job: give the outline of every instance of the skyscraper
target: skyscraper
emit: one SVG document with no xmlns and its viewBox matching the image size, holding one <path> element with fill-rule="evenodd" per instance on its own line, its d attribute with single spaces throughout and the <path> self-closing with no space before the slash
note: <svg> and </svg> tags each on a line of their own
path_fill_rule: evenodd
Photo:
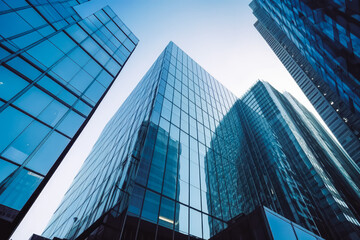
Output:
<svg viewBox="0 0 360 240">
<path fill-rule="evenodd" d="M 69 239 L 210 239 L 226 229 L 229 221 L 242 214 L 249 214 L 259 206 L 263 205 L 317 234 L 321 233 L 335 240 L 339 233 L 348 239 L 358 234 L 358 217 L 353 209 L 356 204 L 352 200 L 358 197 L 354 190 L 358 187 L 353 181 L 353 169 L 346 164 L 348 159 L 339 149 L 330 149 L 320 137 L 313 137 L 311 143 L 304 144 L 304 133 L 309 134 L 309 127 L 296 131 L 293 126 L 303 126 L 302 120 L 289 102 L 267 84 L 260 82 L 255 86 L 240 100 L 217 81 L 171 41 L 107 125 L 101 135 L 44 232 L 44 237 L 57 237 Z M 336 171 L 333 165 L 337 158 L 344 170 Z M 339 224 L 339 230 L 331 230 L 334 224 Z M 308 149 L 311 144 L 316 145 L 316 150 Z M 292 110 L 284 110 L 283 104 Z M 338 147 L 329 143 L 332 148 Z"/>
<path fill-rule="evenodd" d="M 59 1 L 55 0 L 45 1 L 21 1 L 1 0 L 0 5 L 0 132 L 0 221 L 1 237 L 5 238 L 15 229 L 68 151 L 90 118 L 138 43 L 137 39 L 109 7 L 103 9 L 83 19 L 72 8 L 86 1 Z"/>
<path fill-rule="evenodd" d="M 259 114 L 267 122 L 267 127 L 275 136 L 276 141 L 271 141 L 276 148 L 280 147 L 285 157 L 284 163 L 280 165 L 288 168 L 303 195 L 303 200 L 311 213 L 318 229 L 326 239 L 355 239 L 360 236 L 359 203 L 360 196 L 359 185 L 359 168 L 337 144 L 317 121 L 312 114 L 289 94 L 282 95 L 267 83 L 258 81 L 242 99 L 244 103 Z M 257 125 L 252 128 L 256 138 L 263 138 L 268 136 L 258 125 L 259 117 L 251 117 L 249 123 Z M 269 143 L 263 143 L 262 146 L 269 146 Z M 263 152 L 268 150 L 261 148 Z M 300 212 L 297 208 L 294 212 Z M 293 195 L 292 198 L 299 199 Z"/>
<path fill-rule="evenodd" d="M 284 65 L 338 140 L 356 163 L 360 166 L 360 93 L 359 56 L 360 40 L 359 21 L 355 19 L 359 8 L 357 1 L 340 3 L 336 1 L 328 1 L 308 3 L 304 1 L 292 2 L 286 1 L 281 4 L 259 0 L 254 0 L 250 5 L 258 21 L 254 25 Z M 285 19 L 292 19 L 291 22 Z"/>
</svg>

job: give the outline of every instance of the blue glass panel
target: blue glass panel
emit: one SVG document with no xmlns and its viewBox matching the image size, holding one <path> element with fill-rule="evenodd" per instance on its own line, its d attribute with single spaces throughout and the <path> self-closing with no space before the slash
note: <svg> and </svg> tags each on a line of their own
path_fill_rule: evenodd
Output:
<svg viewBox="0 0 360 240">
<path fill-rule="evenodd" d="M 173 228 L 174 222 L 175 203 L 175 202 L 166 198 L 162 197 L 161 202 L 159 218 L 159 224 L 171 229 Z"/>
<path fill-rule="evenodd" d="M 297 240 L 294 232 L 292 227 L 290 223 L 271 213 L 265 210 L 266 216 L 268 220 L 271 231 L 274 238 L 274 240 L 281 240 L 285 239 L 292 240 Z"/>
<path fill-rule="evenodd" d="M 203 214 L 202 213 L 203 233 L 203 238 L 205 239 L 209 239 L 211 235 L 210 230 L 211 223 L 210 220 L 211 222 L 211 217 L 207 216 L 209 215 Z"/>
<path fill-rule="evenodd" d="M 85 90 L 90 84 L 93 80 L 93 77 L 88 74 L 88 73 L 83 70 L 80 70 L 74 77 L 70 82 L 71 85 L 81 92 L 85 91 Z"/>
<path fill-rule="evenodd" d="M 4 98 L 2 99 L 7 100 L 11 99 L 14 96 L 21 90 L 26 87 L 29 83 L 14 73 L 2 66 L 0 66 L 0 98 Z"/>
<path fill-rule="evenodd" d="M 85 119 L 81 116 L 73 111 L 70 111 L 66 116 L 64 120 L 62 120 L 62 121 L 58 127 L 58 130 L 62 132 L 71 137 L 75 136 L 74 135 L 79 129 L 81 125 L 84 121 Z"/>
<path fill-rule="evenodd" d="M 15 179 L 11 179 L 10 183 L 0 196 L 0 204 L 7 206 L 14 209 L 19 210 L 23 207 L 27 200 L 29 199 L 33 192 L 38 186 L 43 178 L 43 177 L 32 172 L 28 171 L 24 169 L 22 169 L 15 175 Z"/>
<path fill-rule="evenodd" d="M 32 27 L 36 28 L 41 26 L 47 24 L 45 20 L 32 8 L 26 8 L 26 9 L 18 11 L 18 14 L 29 23 Z"/>
<path fill-rule="evenodd" d="M 53 100 L 41 113 L 38 117 L 38 118 L 51 126 L 55 126 L 57 123 L 68 110 L 69 108 L 62 104 L 56 100 Z"/>
<path fill-rule="evenodd" d="M 28 63 L 18 57 L 15 57 L 6 63 L 24 75 L 28 78 L 32 80 L 34 80 L 42 73 L 36 69 Z"/>
<path fill-rule="evenodd" d="M 69 56 L 72 60 L 76 61 L 77 64 L 82 67 L 90 60 L 90 56 L 83 50 L 79 47 L 78 47 L 70 53 Z"/>
<path fill-rule="evenodd" d="M 49 67 L 59 60 L 64 54 L 61 51 L 48 41 L 44 41 L 27 51 L 27 53 L 28 53 L 41 63 L 47 67 Z"/>
<path fill-rule="evenodd" d="M 43 139 L 50 130 L 49 128 L 42 124 L 36 121 L 33 121 L 21 134 L 6 150 L 3 154 L 3 156 L 17 163 L 22 164 L 23 162 L 33 151 Z"/>
<path fill-rule="evenodd" d="M 110 85 L 110 84 L 113 80 L 113 77 L 104 70 L 99 74 L 98 78 L 97 76 L 97 81 L 99 81 L 102 85 L 106 87 Z"/>
<path fill-rule="evenodd" d="M 106 90 L 101 84 L 96 81 L 94 81 L 88 89 L 85 94 L 85 96 L 92 100 L 93 102 L 97 102 Z"/>
<path fill-rule="evenodd" d="M 176 204 L 175 223 L 175 230 L 183 233 L 188 234 L 188 230 L 189 228 L 188 226 L 189 222 L 188 217 L 189 219 L 189 208 L 184 205 L 177 203 Z"/>
<path fill-rule="evenodd" d="M 93 109 L 82 101 L 80 100 L 79 100 L 75 105 L 74 108 L 82 113 L 87 116 L 91 111 Z"/>
<path fill-rule="evenodd" d="M 146 191 L 144 203 L 142 213 L 142 218 L 146 219 L 152 222 L 157 222 L 158 216 L 159 207 L 160 197 L 159 195 L 154 193 L 150 191 Z"/>
<path fill-rule="evenodd" d="M 72 49 L 76 46 L 78 46 L 63 32 L 61 32 L 53 36 L 49 39 L 56 47 L 65 53 L 66 53 Z"/>
<path fill-rule="evenodd" d="M 78 42 L 80 42 L 85 39 L 88 35 L 77 25 L 74 25 L 66 29 L 66 32 L 70 34 L 72 38 L 76 40 Z"/>
<path fill-rule="evenodd" d="M 67 82 L 80 70 L 80 67 L 73 61 L 70 58 L 66 57 L 53 68 L 52 71 L 54 72 L 64 80 Z"/>
<path fill-rule="evenodd" d="M 0 152 L 2 152 L 23 130 L 27 125 L 29 125 L 32 120 L 31 118 L 17 110 L 11 107 L 7 107 L 4 111 L 0 113 L 0 130 L 1 134 L 0 141 Z"/>
<path fill-rule="evenodd" d="M 10 13 L 0 15 L 0 22 L 3 23 L 12 23 L 10 24 L 0 24 L 0 35 L 1 35 L 5 38 L 6 38 L 22 33 L 31 29 L 31 26 L 22 19 L 19 15 L 14 12 L 10 12 Z"/>
<path fill-rule="evenodd" d="M 17 106 L 21 108 L 34 116 L 37 116 L 53 99 L 53 98 L 44 92 L 37 88 L 36 87 L 32 87 L 17 100 L 13 103 Z"/>
<path fill-rule="evenodd" d="M 58 158 L 69 142 L 70 140 L 67 138 L 56 132 L 53 132 L 50 136 L 31 159 L 30 160 L 27 164 L 26 167 L 45 175 L 54 163 Z"/>
<path fill-rule="evenodd" d="M 298 240 L 316 240 L 317 238 L 308 232 L 295 226 L 294 228 L 297 236 Z"/>
<path fill-rule="evenodd" d="M 140 214 L 141 209 L 143 200 L 144 198 L 144 192 L 145 192 L 144 188 L 143 188 L 136 186 L 135 186 L 131 194 L 131 198 L 130 198 L 128 211 L 136 216 L 139 216 Z"/>
<path fill-rule="evenodd" d="M 4 160 L 0 159 L 0 184 L 12 173 L 16 170 L 18 166 L 15 165 Z"/>
<path fill-rule="evenodd" d="M 190 224 L 189 222 L 190 228 L 190 234 L 197 237 L 202 238 L 202 220 L 201 213 L 197 211 L 190 208 Z"/>
</svg>

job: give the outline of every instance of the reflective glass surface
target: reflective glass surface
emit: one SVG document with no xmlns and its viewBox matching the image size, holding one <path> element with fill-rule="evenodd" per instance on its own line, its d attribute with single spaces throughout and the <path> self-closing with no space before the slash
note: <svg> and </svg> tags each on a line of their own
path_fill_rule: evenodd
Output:
<svg viewBox="0 0 360 240">
<path fill-rule="evenodd" d="M 43 186 L 39 183 L 46 177 L 54 164 L 61 161 L 65 153 L 83 128 L 87 119 L 91 116 L 93 111 L 122 68 L 139 41 L 108 6 L 83 19 L 72 8 L 85 1 L 39 1 L 35 0 L 23 1 L 10 1 L 0 0 L 0 78 L 0 176 L 0 205 L 5 211 L 0 214 L 0 218 L 9 221 L 9 225 L 0 227 L 10 231 L 16 226 L 10 226 L 16 214 L 9 218 L 6 212 L 20 212 L 37 188 L 37 195 Z"/>
<path fill-rule="evenodd" d="M 351 171 L 347 167 L 342 174 L 335 176 L 329 166 L 324 167 L 316 161 L 315 155 L 331 151 L 333 155 L 321 155 L 321 163 L 334 161 L 345 157 L 333 141 L 328 139 L 328 147 L 323 140 L 329 137 L 302 106 L 278 92 L 265 82 L 259 82 L 239 99 L 217 81 L 171 41 L 107 125 L 43 234 L 48 237 L 77 237 L 81 234 L 88 234 L 87 229 L 92 229 L 92 236 L 102 238 L 107 233 L 116 232 L 116 237 L 122 239 L 133 239 L 137 236 L 151 239 L 169 236 L 178 239 L 210 239 L 228 227 L 227 223 L 240 214 L 249 214 L 262 204 L 318 235 L 321 229 L 330 229 L 328 219 L 320 218 L 321 214 L 329 216 L 340 210 L 342 214 L 352 214 L 349 209 L 345 210 L 337 203 L 326 203 L 325 196 L 340 199 L 342 194 L 329 193 L 329 189 L 342 190 L 334 183 L 338 176 L 350 187 L 353 175 L 347 176 Z M 311 143 L 304 140 L 310 135 Z M 273 224 L 284 224 L 275 220 Z M 334 211 L 329 211 L 329 207 L 334 207 Z M 322 200 L 323 206 L 317 205 Z"/>
</svg>

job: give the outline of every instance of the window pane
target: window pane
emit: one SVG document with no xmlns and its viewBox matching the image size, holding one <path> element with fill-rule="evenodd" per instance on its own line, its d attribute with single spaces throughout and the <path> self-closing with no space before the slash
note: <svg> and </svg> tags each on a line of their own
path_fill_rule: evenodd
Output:
<svg viewBox="0 0 360 240">
<path fill-rule="evenodd" d="M 58 130 L 66 134 L 71 137 L 73 137 L 80 127 L 83 122 L 84 122 L 85 118 L 82 117 L 78 114 L 72 111 L 70 111 L 65 118 L 60 124 L 58 127 Z"/>
<path fill-rule="evenodd" d="M 145 192 L 144 188 L 138 187 L 139 186 L 135 186 L 133 191 L 132 191 L 130 200 L 129 209 L 128 211 L 133 214 L 137 216 L 141 215 L 140 214 L 142 204 L 144 196 L 144 192 Z"/>
<path fill-rule="evenodd" d="M 68 108 L 67 107 L 56 100 L 53 100 L 41 113 L 39 116 L 39 119 L 52 126 L 55 126 L 56 124 L 68 110 Z"/>
<path fill-rule="evenodd" d="M 41 63 L 47 67 L 49 67 L 55 63 L 57 61 L 64 55 L 61 51 L 48 41 L 44 41 L 27 51 L 27 53 L 28 53 Z"/>
<path fill-rule="evenodd" d="M 22 164 L 23 162 L 33 151 L 43 139 L 50 130 L 49 128 L 39 122 L 34 120 L 6 150 L 3 154 L 3 156 L 17 163 Z"/>
<path fill-rule="evenodd" d="M 43 178 L 43 177 L 32 172 L 28 171 L 22 168 L 19 173 L 13 181 L 11 182 L 0 196 L 0 204 L 7 206 L 14 209 L 19 210 L 23 207 L 26 202 L 30 197 L 34 191 L 38 186 Z"/>
<path fill-rule="evenodd" d="M 161 204 L 159 218 L 159 224 L 171 229 L 173 228 L 174 220 L 174 211 L 175 205 L 174 201 L 168 199 L 163 197 L 161 201 Z"/>
<path fill-rule="evenodd" d="M 281 240 L 283 239 L 296 240 L 296 236 L 295 235 L 292 227 L 291 224 L 285 221 L 271 213 L 265 210 L 266 214 L 269 224 L 270 228 L 274 238 L 274 240 Z"/>
<path fill-rule="evenodd" d="M 2 183 L 11 173 L 16 170 L 18 166 L 17 166 L 6 161 L 0 159 L 0 183 Z"/>
<path fill-rule="evenodd" d="M 69 142 L 70 140 L 67 138 L 56 132 L 53 132 L 43 145 L 40 148 L 27 164 L 26 167 L 27 167 L 45 175 L 51 167 L 53 164 L 58 158 Z"/>
<path fill-rule="evenodd" d="M 202 238 L 202 224 L 201 213 L 197 211 L 190 208 L 190 234 L 197 237 Z"/>
<path fill-rule="evenodd" d="M 316 237 L 315 237 L 309 233 L 303 230 L 298 227 L 295 227 L 295 231 L 298 238 L 298 240 L 316 240 Z"/>
<path fill-rule="evenodd" d="M 177 203 L 176 202 L 176 206 L 175 223 L 175 230 L 183 233 L 188 234 L 188 224 L 189 208 L 184 205 Z"/>
<path fill-rule="evenodd" d="M 142 212 L 142 216 L 143 218 L 156 223 L 158 218 L 158 212 L 159 208 L 160 196 L 150 191 L 146 191 L 146 193 L 143 208 Z"/>
<path fill-rule="evenodd" d="M 7 38 L 21 33 L 27 31 L 31 29 L 31 26 L 22 19 L 18 14 L 14 12 L 11 12 L 7 14 L 1 14 L 0 17 L 0 22 L 3 23 L 12 23 L 10 24 L 0 24 L 0 35 L 1 35 L 5 38 Z"/>
<path fill-rule="evenodd" d="M 5 100 L 9 100 L 29 84 L 29 83 L 14 73 L 2 66 L 0 68 L 0 98 L 2 98 Z"/>
<path fill-rule="evenodd" d="M 53 99 L 53 98 L 44 92 L 37 88 L 36 87 L 32 87 L 32 88 L 22 95 L 19 99 L 15 101 L 15 105 L 21 108 L 25 111 L 33 115 L 33 116 L 37 116 Z"/>
<path fill-rule="evenodd" d="M 1 134 L 0 141 L 0 152 L 2 152 L 17 136 L 17 135 L 21 133 L 22 131 L 32 120 L 31 118 L 17 110 L 11 107 L 7 107 L 1 114 L 0 112 L 0 130 Z"/>
</svg>

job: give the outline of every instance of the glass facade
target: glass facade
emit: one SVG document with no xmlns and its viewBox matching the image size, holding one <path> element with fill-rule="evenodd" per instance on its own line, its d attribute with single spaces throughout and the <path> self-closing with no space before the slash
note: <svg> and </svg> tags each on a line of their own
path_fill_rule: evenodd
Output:
<svg viewBox="0 0 360 240">
<path fill-rule="evenodd" d="M 289 94 L 281 94 L 265 82 L 258 82 L 242 99 L 248 106 L 264 118 L 275 137 L 278 145 L 286 156 L 283 166 L 286 166 L 293 175 L 302 194 L 302 198 L 311 214 L 320 233 L 327 239 L 357 239 L 360 235 L 359 201 L 360 197 L 359 184 L 359 169 L 316 120 L 314 116 Z M 295 219 L 285 214 L 281 214 L 291 220 Z M 290 196 L 296 201 L 297 196 Z M 254 131 L 260 128 L 254 126 Z M 258 135 L 263 135 L 261 129 Z M 301 225 L 306 227 L 305 223 Z"/>
<path fill-rule="evenodd" d="M 250 5 L 258 21 L 254 24 L 256 28 L 279 58 L 341 144 L 356 163 L 360 166 L 360 100 L 359 65 L 360 61 L 357 52 L 360 34 L 360 25 L 355 13 L 359 10 L 355 2 L 326 1 L 309 4 L 304 1 L 285 1 L 281 3 L 275 2 L 271 3 L 259 0 L 254 0 Z M 294 19 L 294 21 L 289 21 L 285 19 Z M 329 30 L 334 33 L 329 35 Z M 344 43 L 341 39 L 347 39 Z"/>
<path fill-rule="evenodd" d="M 210 239 L 227 229 L 229 221 L 242 214 L 249 214 L 259 206 L 264 205 L 314 233 L 324 235 L 330 239 L 336 239 L 336 235 L 329 235 L 328 231 L 336 224 L 342 224 L 338 231 L 345 236 L 357 236 L 358 214 L 352 211 L 357 202 L 350 202 L 350 198 L 357 198 L 353 168 L 347 164 L 348 158 L 334 144 L 326 145 L 322 138 L 328 137 L 321 127 L 315 123 L 312 131 L 320 131 L 319 136 L 313 138 L 311 143 L 304 143 L 304 134 L 310 132 L 310 123 L 316 119 L 300 119 L 299 113 L 287 99 L 267 84 L 259 82 L 240 100 L 217 81 L 171 41 L 163 52 L 107 125 L 81 169 L 43 234 L 49 238 L 57 237 L 71 239 Z M 343 167 L 340 172 L 333 172 L 333 165 L 325 166 L 326 161 Z M 294 132 L 295 125 L 299 124 L 304 128 Z M 321 150 L 324 155 L 314 155 Z M 309 148 L 316 144 L 317 150 Z"/>
<path fill-rule="evenodd" d="M 85 1 L 58 0 L 42 1 L 33 0 L 23 1 L 0 0 L 0 133 L 0 228 L 9 230 L 1 233 L 6 235 L 11 233 L 27 211 L 85 125 L 138 43 L 137 39 L 108 6 L 83 19 L 75 12 L 74 7 Z"/>
</svg>

